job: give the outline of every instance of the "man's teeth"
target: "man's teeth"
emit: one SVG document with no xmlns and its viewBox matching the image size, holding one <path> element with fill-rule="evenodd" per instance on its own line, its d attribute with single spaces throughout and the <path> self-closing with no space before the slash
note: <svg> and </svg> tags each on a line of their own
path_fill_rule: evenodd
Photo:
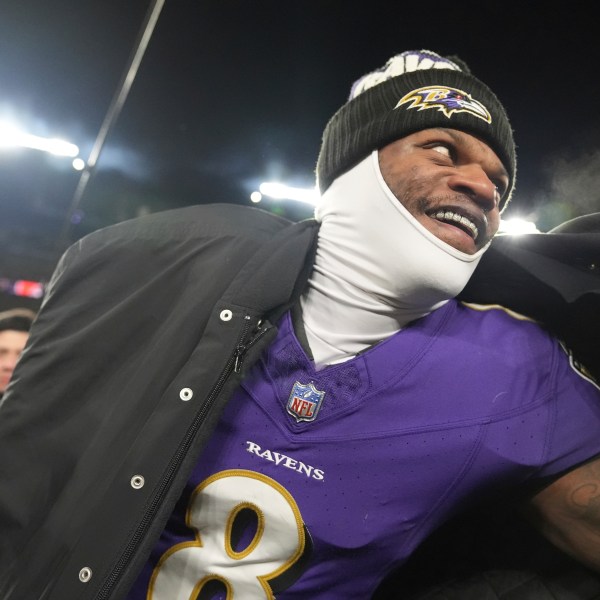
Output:
<svg viewBox="0 0 600 600">
<path fill-rule="evenodd" d="M 458 214 L 451 211 L 437 211 L 433 216 L 437 219 L 442 221 L 459 223 L 470 230 L 472 232 L 474 240 L 477 240 L 479 234 L 477 226 L 470 220 L 466 217 Z"/>
</svg>

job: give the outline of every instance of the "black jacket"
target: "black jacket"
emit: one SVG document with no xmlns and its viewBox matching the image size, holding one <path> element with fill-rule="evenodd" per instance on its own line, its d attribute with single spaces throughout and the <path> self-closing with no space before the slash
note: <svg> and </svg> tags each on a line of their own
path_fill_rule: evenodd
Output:
<svg viewBox="0 0 600 600">
<path fill-rule="evenodd" d="M 124 597 L 162 529 L 225 404 L 245 372 L 276 333 L 273 322 L 296 301 L 310 272 L 318 225 L 312 220 L 294 224 L 261 211 L 228 205 L 209 205 L 171 211 L 127 222 L 91 234 L 69 249 L 59 263 L 24 353 L 0 409 L 0 599 L 5 600 L 117 599 Z M 537 259 L 561 268 L 562 252 L 546 260 L 562 239 L 558 234 L 551 248 L 545 246 L 546 235 L 532 241 L 533 247 L 497 240 L 478 269 L 464 299 L 507 304 L 532 316 L 553 317 L 561 334 L 569 320 L 570 307 L 583 297 L 563 299 L 548 313 L 545 293 L 536 299 L 523 291 L 563 283 L 540 281 L 535 268 L 518 271 L 519 256 L 543 250 Z M 588 289 L 588 270 L 569 267 L 569 272 Z M 598 306 L 598 285 L 591 292 Z M 513 279 L 531 287 L 513 286 Z"/>
<path fill-rule="evenodd" d="M 14 373 L 13 383 L 0 410 L 0 598 L 4 600 L 122 598 L 164 524 L 226 401 L 241 379 L 244 361 L 252 362 L 275 332 L 267 316 L 288 306 L 304 283 L 304 265 L 312 247 L 317 224 L 309 221 L 295 225 L 257 210 L 242 210 L 232 205 L 187 208 L 124 223 L 87 236 L 68 250 L 58 266 L 22 359 Z"/>
</svg>

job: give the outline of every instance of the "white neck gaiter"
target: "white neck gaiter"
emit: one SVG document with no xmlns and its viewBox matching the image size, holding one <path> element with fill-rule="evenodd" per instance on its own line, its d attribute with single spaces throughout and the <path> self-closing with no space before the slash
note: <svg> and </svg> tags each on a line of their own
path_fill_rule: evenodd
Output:
<svg viewBox="0 0 600 600">
<path fill-rule="evenodd" d="M 486 248 L 473 255 L 465 254 L 440 240 L 421 225 L 406 209 L 389 189 L 380 172 L 376 150 L 370 156 L 334 181 L 321 198 L 315 213 L 316 219 L 321 222 L 315 263 L 307 290 L 301 299 L 306 334 L 316 365 L 323 365 L 341 362 L 393 334 L 410 322 L 440 307 L 464 288 Z"/>
</svg>

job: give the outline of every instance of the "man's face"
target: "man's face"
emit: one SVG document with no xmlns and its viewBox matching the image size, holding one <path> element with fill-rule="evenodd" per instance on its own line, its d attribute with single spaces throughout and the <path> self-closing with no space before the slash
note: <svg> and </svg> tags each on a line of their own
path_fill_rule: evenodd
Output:
<svg viewBox="0 0 600 600">
<path fill-rule="evenodd" d="M 467 133 L 452 129 L 436 128 L 423 130 L 400 139 L 379 150 L 379 161 L 381 173 L 389 188 L 415 219 L 438 238 L 464 253 L 473 254 L 488 243 L 498 230 L 500 221 L 499 204 L 509 185 L 509 177 L 502 163 L 490 147 L 477 138 Z"/>
<path fill-rule="evenodd" d="M 19 357 L 25 346 L 29 336 L 28 332 L 9 330 L 0 331 L 0 394 L 4 393 L 12 375 L 14 368 Z"/>
</svg>

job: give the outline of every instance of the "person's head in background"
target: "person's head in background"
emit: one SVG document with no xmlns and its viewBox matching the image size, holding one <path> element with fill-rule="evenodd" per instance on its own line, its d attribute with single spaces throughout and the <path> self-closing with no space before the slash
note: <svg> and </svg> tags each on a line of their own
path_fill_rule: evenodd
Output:
<svg viewBox="0 0 600 600">
<path fill-rule="evenodd" d="M 13 371 L 20 356 L 29 338 L 29 331 L 35 317 L 35 312 L 28 309 L 19 308 L 6 311 L 0 313 L 0 397 L 2 397 L 10 381 Z"/>
</svg>

